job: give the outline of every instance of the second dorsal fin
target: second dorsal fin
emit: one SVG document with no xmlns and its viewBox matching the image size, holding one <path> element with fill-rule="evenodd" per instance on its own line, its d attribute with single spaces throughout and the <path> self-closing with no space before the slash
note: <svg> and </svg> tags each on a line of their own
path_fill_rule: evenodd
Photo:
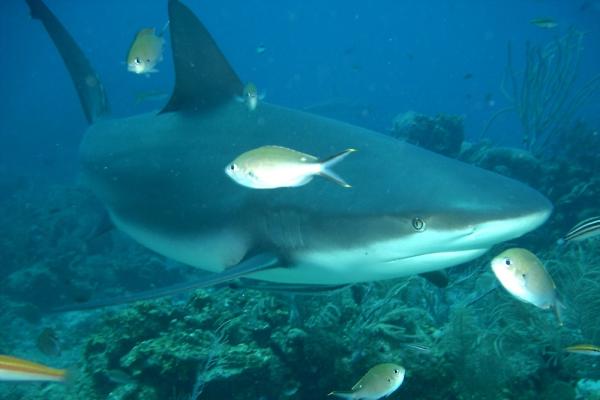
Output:
<svg viewBox="0 0 600 400">
<path fill-rule="evenodd" d="M 237 75 L 219 49 L 209 33 L 192 11 L 178 0 L 169 0 L 169 7 L 170 33 L 175 73 L 175 87 L 168 103 L 161 112 L 182 111 L 200 111 L 211 108 L 230 100 L 243 92 L 243 86 Z"/>
</svg>

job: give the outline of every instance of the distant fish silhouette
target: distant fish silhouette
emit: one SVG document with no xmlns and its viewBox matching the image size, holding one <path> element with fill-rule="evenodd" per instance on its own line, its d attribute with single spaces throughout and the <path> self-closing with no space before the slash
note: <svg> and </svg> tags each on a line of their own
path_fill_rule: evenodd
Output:
<svg viewBox="0 0 600 400">
<path fill-rule="evenodd" d="M 61 353 L 61 349 L 60 342 L 57 336 L 55 331 L 51 328 L 45 328 L 38 336 L 36 340 L 36 347 L 44 354 L 48 356 L 59 356 Z"/>
</svg>

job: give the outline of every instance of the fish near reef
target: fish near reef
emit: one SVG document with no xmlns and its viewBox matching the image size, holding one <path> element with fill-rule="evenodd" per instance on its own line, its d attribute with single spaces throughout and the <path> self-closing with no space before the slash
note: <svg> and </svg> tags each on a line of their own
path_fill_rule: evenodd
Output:
<svg viewBox="0 0 600 400">
<path fill-rule="evenodd" d="M 0 381 L 44 381 L 63 382 L 66 378 L 66 370 L 52 368 L 47 366 L 22 359 L 6 355 L 0 355 Z"/>
<path fill-rule="evenodd" d="M 55 331 L 51 328 L 44 328 L 38 336 L 36 340 L 36 347 L 44 354 L 50 356 L 59 356 L 61 353 L 61 348 L 59 339 Z"/>
<path fill-rule="evenodd" d="M 390 395 L 398 389 L 403 383 L 405 375 L 405 369 L 400 365 L 388 363 L 380 364 L 373 367 L 354 385 L 350 391 L 333 391 L 328 395 L 350 400 L 376 400 Z"/>
<path fill-rule="evenodd" d="M 523 248 L 511 248 L 501 253 L 491 261 L 491 266 L 494 273 L 502 285 L 511 295 L 524 302 L 532 304 L 541 309 L 554 309 L 558 320 L 559 324 L 562 325 L 560 310 L 563 306 L 559 300 L 555 284 L 550 275 L 546 270 L 543 264 L 535 254 Z"/>
<path fill-rule="evenodd" d="M 580 222 L 570 229 L 565 236 L 558 241 L 559 244 L 582 241 L 600 235 L 600 216 L 596 216 L 584 220 Z"/>
<path fill-rule="evenodd" d="M 579 354 L 591 356 L 600 356 L 600 346 L 595 345 L 591 344 L 577 344 L 575 345 L 569 346 L 564 349 L 564 351 L 576 354 Z"/>
</svg>

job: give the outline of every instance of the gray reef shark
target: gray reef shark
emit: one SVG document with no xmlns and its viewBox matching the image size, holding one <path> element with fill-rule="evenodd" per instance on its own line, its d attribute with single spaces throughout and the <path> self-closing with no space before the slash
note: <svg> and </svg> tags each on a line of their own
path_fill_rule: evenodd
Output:
<svg viewBox="0 0 600 400">
<path fill-rule="evenodd" d="M 115 226 L 143 245 L 167 257 L 214 273 L 188 287 L 218 283 L 241 277 L 283 284 L 323 286 L 387 279 L 434 271 L 475 259 L 496 244 L 522 235 L 544 224 L 553 209 L 547 198 L 521 183 L 414 146 L 379 133 L 315 115 L 262 102 L 253 112 L 235 99 L 243 93 L 243 84 L 198 18 L 178 0 L 168 0 L 170 38 L 176 77 L 171 99 L 160 112 L 111 120 L 105 93 L 98 76 L 74 40 L 41 0 L 27 0 L 32 16 L 43 23 L 68 68 L 90 125 L 83 138 L 80 153 L 83 175 L 90 188 L 104 204 Z M 335 168 L 353 187 L 344 189 L 319 178 L 302 187 L 255 191 L 236 184 L 224 174 L 224 167 L 241 153 L 265 145 L 284 146 L 322 158 L 350 147 L 358 150 Z"/>
</svg>

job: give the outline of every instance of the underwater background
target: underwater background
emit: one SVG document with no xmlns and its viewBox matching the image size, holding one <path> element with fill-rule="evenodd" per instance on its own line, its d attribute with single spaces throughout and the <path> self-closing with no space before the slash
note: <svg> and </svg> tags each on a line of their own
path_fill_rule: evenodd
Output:
<svg viewBox="0 0 600 400">
<path fill-rule="evenodd" d="M 420 277 L 359 284 L 330 294 L 303 296 L 226 287 L 206 289 L 175 297 L 98 310 L 58 314 L 48 312 L 54 307 L 164 286 L 198 276 L 198 271 L 153 253 L 117 231 L 96 235 L 104 209 L 79 179 L 78 147 L 87 124 L 66 68 L 40 22 L 31 20 L 25 1 L 9 0 L 0 3 L 0 327 L 0 352 L 74 371 L 69 384 L 0 382 L 0 399 L 323 399 L 332 389 L 349 388 L 374 364 L 397 361 L 407 369 L 407 378 L 391 399 L 600 399 L 600 357 L 563 352 L 564 347 L 582 342 L 600 345 L 600 238 L 560 246 L 556 241 L 578 222 L 600 214 L 600 1 L 590 1 L 337 1 L 185 1 L 211 33 L 243 81 L 253 81 L 269 102 L 304 110 L 369 128 L 525 182 L 548 197 L 556 207 L 548 223 L 522 238 L 499 246 L 475 261 L 448 269 L 449 284 L 441 289 Z M 157 72 L 148 76 L 130 74 L 124 62 L 135 33 L 145 26 L 160 29 L 167 23 L 166 1 L 46 1 L 84 51 L 101 78 L 116 117 L 158 110 L 167 102 L 174 80 L 169 44 Z M 518 301 L 496 285 L 489 260 L 507 247 L 525 247 L 537 254 L 553 277 L 564 304 L 564 326 L 558 326 L 553 314 Z M 518 117 L 525 111 L 514 99 L 534 89 L 535 73 L 525 65 L 544 65 L 551 73 L 544 78 L 565 100 L 554 113 L 537 112 L 548 128 L 536 137 Z"/>
</svg>

